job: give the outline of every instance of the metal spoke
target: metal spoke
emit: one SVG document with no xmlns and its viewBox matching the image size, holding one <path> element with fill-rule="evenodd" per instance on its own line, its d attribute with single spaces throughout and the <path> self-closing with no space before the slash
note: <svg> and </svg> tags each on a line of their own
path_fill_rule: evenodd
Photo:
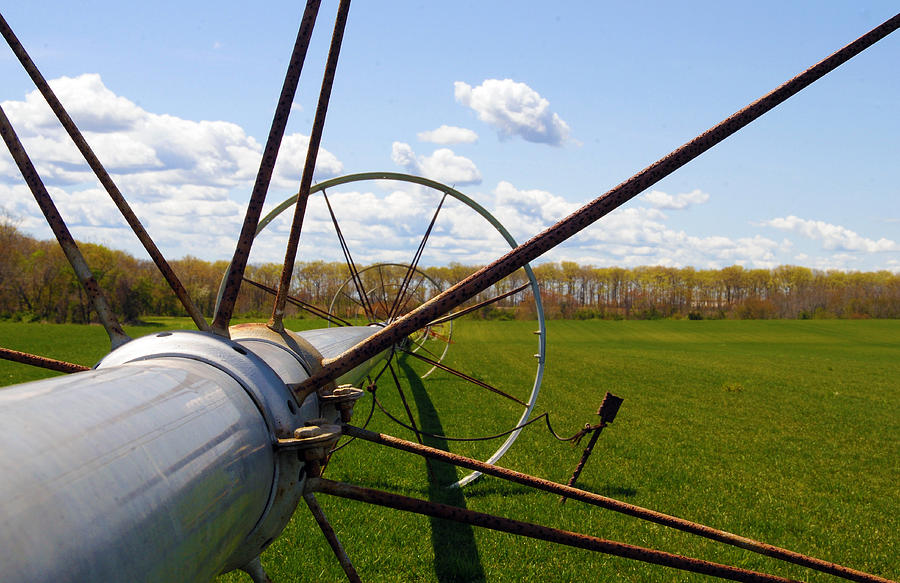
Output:
<svg viewBox="0 0 900 583">
<path fill-rule="evenodd" d="M 283 330 L 283 318 L 286 299 L 288 295 L 303 222 L 328 106 L 350 4 L 350 0 L 341 0 L 338 10 L 322 83 L 315 117 L 309 141 L 308 150 L 297 199 L 293 220 L 286 247 L 285 257 L 278 291 L 269 324 L 276 331 Z"/>
<path fill-rule="evenodd" d="M 90 370 L 90 367 L 23 352 L 13 350 L 0 347 L 0 359 L 2 359 L 38 367 L 65 373 L 69 373 L 80 372 Z"/>
<path fill-rule="evenodd" d="M 210 331 L 210 326 L 190 298 L 188 293 L 170 266 L 124 198 L 120 191 L 32 60 L 1 14 L 0 16 L 0 31 L 15 54 L 93 171 L 169 285 L 198 328 L 204 331 Z"/>
<path fill-rule="evenodd" d="M 340 497 L 454 521 L 526 537 L 542 540 L 692 572 L 710 575 L 721 578 L 744 582 L 799 583 L 794 580 L 638 546 L 497 516 L 439 503 L 404 496 L 387 492 L 319 478 L 310 478 L 306 484 L 306 492 L 320 492 Z"/>
<path fill-rule="evenodd" d="M 450 321 L 472 312 L 486 306 L 506 298 L 522 291 L 529 287 L 531 282 L 522 285 L 510 291 L 494 297 L 464 309 L 444 316 L 432 321 L 427 325 L 431 326 Z"/>
<path fill-rule="evenodd" d="M 365 311 L 367 317 L 371 321 L 375 321 L 375 315 L 367 296 L 359 272 L 353 259 L 335 214 L 325 191 L 323 189 L 323 195 L 337 236 L 352 280 L 362 303 L 361 304 Z"/>
<path fill-rule="evenodd" d="M 294 305 L 309 312 L 309 313 L 327 320 L 332 323 L 342 326 L 351 326 L 351 323 L 314 305 L 303 301 L 290 295 L 287 300 Z M 245 277 L 244 281 L 275 296 L 278 291 L 274 288 L 266 285 L 249 279 Z"/>
<path fill-rule="evenodd" d="M 900 27 L 900 13 L 734 114 L 597 198 L 562 220 L 394 322 L 338 357 L 325 360 L 321 369 L 312 375 L 297 388 L 298 396 L 303 397 L 316 390 L 323 383 L 333 379 L 379 353 L 428 323 L 463 303 L 541 255 L 565 241 L 697 157 L 881 39 Z"/>
<path fill-rule="evenodd" d="M 384 280 L 383 271 L 383 265 L 378 264 L 377 268 L 379 279 L 380 284 L 382 290 L 386 290 L 387 288 Z M 385 311 L 386 315 L 390 313 L 390 311 L 386 304 L 387 295 L 386 291 L 384 291 L 384 301 L 380 302 Z M 384 319 L 387 321 L 388 318 Z"/>
<path fill-rule="evenodd" d="M 412 291 L 407 293 L 402 305 L 398 306 L 394 314 L 392 315 L 396 316 L 403 313 L 406 307 L 414 295 L 425 280 L 425 276 L 420 277 L 416 285 L 412 287 Z"/>
<path fill-rule="evenodd" d="M 308 0 L 306 5 L 267 140 L 240 234 L 228 272 L 225 278 L 225 283 L 215 318 L 211 328 L 218 334 L 227 337 L 229 325 L 240 288 L 261 213 L 299 80 L 321 0 Z"/>
<path fill-rule="evenodd" d="M 398 313 L 406 304 L 405 301 L 400 308 L 400 303 L 406 292 L 409 284 L 416 269 L 428 240 L 439 213 L 448 195 L 445 191 L 420 243 L 401 284 L 399 291 L 388 315 L 388 321 Z"/>
<path fill-rule="evenodd" d="M 124 331 L 111 310 L 100 287 L 86 263 L 75 241 L 62 218 L 1 106 L 0 109 L 0 132 L 23 177 L 31 190 L 49 225 L 80 282 L 91 300 L 94 309 L 109 336 L 112 349 L 116 348 L 132 339 Z"/>
<path fill-rule="evenodd" d="M 347 578 L 351 583 L 361 583 L 361 580 L 339 540 L 334 530 L 317 501 L 312 493 L 305 493 L 303 498 L 344 571 Z"/>
<path fill-rule="evenodd" d="M 452 368 L 439 362 L 410 351 L 404 350 L 404 353 L 419 359 L 431 365 L 447 372 L 478 386 L 500 395 L 525 407 L 528 407 L 528 404 L 511 395 L 504 392 L 482 381 Z"/>
<path fill-rule="evenodd" d="M 846 579 L 865 582 L 890 583 L 886 579 L 833 563 L 700 524 L 583 490 L 434 448 L 413 443 L 406 440 L 345 424 L 343 428 L 344 435 L 357 438 L 469 469 L 572 499 L 713 540 Z"/>
</svg>

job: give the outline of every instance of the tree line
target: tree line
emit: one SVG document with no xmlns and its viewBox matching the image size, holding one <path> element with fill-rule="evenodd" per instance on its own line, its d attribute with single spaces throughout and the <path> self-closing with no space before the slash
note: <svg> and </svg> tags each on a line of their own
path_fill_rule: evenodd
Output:
<svg viewBox="0 0 900 583">
<path fill-rule="evenodd" d="M 900 274 L 885 271 L 869 272 L 824 271 L 789 265 L 768 269 L 747 269 L 737 265 L 719 269 L 702 269 L 649 266 L 631 268 L 583 266 L 573 262 L 539 264 L 533 267 L 547 318 L 589 319 L 720 318 L 760 319 L 781 318 L 900 318 Z M 86 323 L 94 320 L 90 303 L 56 242 L 30 237 L 8 222 L 0 222 L 0 318 L 41 321 Z M 142 316 L 178 316 L 186 314 L 152 263 L 96 243 L 78 244 L 115 313 L 126 322 L 138 322 Z M 323 309 L 338 309 L 346 316 L 360 315 L 364 309 L 344 263 L 316 261 L 296 263 L 290 296 Z M 228 264 L 225 260 L 212 262 L 189 256 L 171 263 L 198 308 L 207 316 L 213 313 L 219 285 Z M 421 268 L 411 285 L 406 307 L 424 300 L 471 274 L 478 266 L 454 265 Z M 474 310 L 470 317 L 510 319 L 534 317 L 535 306 L 530 287 Z M 391 300 L 377 297 L 376 288 L 397 290 L 405 268 L 366 269 L 360 266 L 369 303 L 380 302 L 386 311 Z M 236 316 L 268 318 L 273 296 L 257 287 L 244 284 L 235 309 Z M 521 269 L 468 302 L 472 304 L 488 301 L 528 282 Z M 272 289 L 278 285 L 281 267 L 278 263 L 248 265 L 246 277 Z M 312 317 L 304 310 L 293 307 L 288 316 Z"/>
</svg>

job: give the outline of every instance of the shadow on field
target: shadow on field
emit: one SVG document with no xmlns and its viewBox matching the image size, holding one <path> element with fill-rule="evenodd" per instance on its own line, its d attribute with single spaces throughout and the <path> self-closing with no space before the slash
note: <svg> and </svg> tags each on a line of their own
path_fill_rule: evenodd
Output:
<svg viewBox="0 0 900 583">
<path fill-rule="evenodd" d="M 437 580 L 443 583 L 459 581 L 484 581 L 485 576 L 474 537 L 472 526 L 431 517 L 431 535 L 434 554 L 434 566 Z M 433 480 L 429 482 L 428 500 L 466 509 L 465 497 L 461 488 L 447 488 L 458 479 L 455 466 L 431 460 Z M 419 416 L 419 424 L 422 431 L 438 435 L 444 434 L 440 419 L 421 381 L 409 365 L 401 361 L 398 363 L 407 378 Z M 448 450 L 447 440 L 423 436 L 423 441 L 427 446 Z"/>
</svg>

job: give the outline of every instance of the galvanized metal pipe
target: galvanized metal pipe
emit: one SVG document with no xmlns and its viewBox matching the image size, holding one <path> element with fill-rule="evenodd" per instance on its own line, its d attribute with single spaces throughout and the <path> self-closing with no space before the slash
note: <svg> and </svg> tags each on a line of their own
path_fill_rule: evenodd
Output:
<svg viewBox="0 0 900 583">
<path fill-rule="evenodd" d="M 79 373 L 0 389 L 0 546 L 0 571 L 7 582 L 43 581 L 66 582 L 101 581 L 210 581 L 223 569 L 263 515 L 273 487 L 275 460 L 268 428 L 257 407 L 239 382 L 215 366 L 185 358 L 166 359 Z"/>
<path fill-rule="evenodd" d="M 306 481 L 306 492 L 320 492 L 341 497 L 477 526 L 508 533 L 627 558 L 649 563 L 741 582 L 762 583 L 799 583 L 793 580 L 697 559 L 572 532 L 455 507 L 320 478 L 312 478 Z"/>
<path fill-rule="evenodd" d="M 232 327 L 233 341 L 202 332 L 161 332 L 136 339 L 107 355 L 95 370 L 0 389 L 0 559 L 0 578 L 4 581 L 209 581 L 221 572 L 243 567 L 254 573 L 254 559 L 284 529 L 302 495 L 303 462 L 294 451 L 276 450 L 275 443 L 315 417 L 339 423 L 341 412 L 314 395 L 299 403 L 289 390 L 316 369 L 323 354 L 333 354 L 375 332 L 370 328 L 331 328 L 311 334 L 311 341 L 289 332 L 280 335 L 261 324 Z M 345 378 L 360 379 L 368 370 L 351 370 Z"/>
<path fill-rule="evenodd" d="M 561 495 L 590 504 L 697 535 L 850 580 L 867 583 L 894 583 L 887 579 L 778 547 L 690 521 L 540 478 L 394 437 L 345 424 L 342 431 L 345 435 L 442 461 L 545 491 Z"/>
</svg>

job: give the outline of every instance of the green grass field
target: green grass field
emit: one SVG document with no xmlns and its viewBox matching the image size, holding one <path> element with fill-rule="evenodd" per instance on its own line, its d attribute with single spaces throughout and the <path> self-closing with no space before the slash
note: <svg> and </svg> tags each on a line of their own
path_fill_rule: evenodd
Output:
<svg viewBox="0 0 900 583">
<path fill-rule="evenodd" d="M 585 489 L 890 578 L 900 575 L 900 321 L 555 321 L 548 323 L 548 361 L 537 411 L 549 411 L 556 431 L 567 435 L 596 420 L 595 410 L 607 389 L 625 399 L 615 423 L 605 430 L 578 484 Z M 711 579 L 629 561 L 457 525 L 320 495 L 319 500 L 364 581 L 702 581 Z M 439 484 L 429 484 L 423 459 L 356 441 L 335 455 L 325 477 L 724 563 L 808 581 L 830 581 L 834 578 L 645 522 L 570 501 L 561 507 L 555 497 L 487 477 L 460 492 L 441 487 L 462 473 L 437 463 L 433 472 Z M 534 367 L 532 325 L 526 323 L 462 321 L 456 328 L 447 361 L 517 395 L 527 394 Z M 488 434 L 517 415 L 515 404 L 435 373 L 423 382 L 404 381 L 424 429 L 456 435 Z M 286 532 L 263 554 L 263 563 L 275 581 L 342 581 L 343 574 L 306 509 L 301 505 Z M 92 365 L 103 354 L 106 340 L 102 328 L 0 323 L 0 345 Z M 528 428 L 500 465 L 561 482 L 567 480 L 582 451 L 554 440 L 540 424 Z M 18 383 L 43 373 L 0 360 L 0 382 Z M 369 428 L 409 439 L 413 435 L 376 411 Z M 391 383 L 379 382 L 378 396 L 393 413 L 402 411 Z M 137 334 L 188 325 L 186 321 L 168 320 L 128 331 Z M 483 456 L 488 446 L 449 444 L 452 451 Z M 358 405 L 355 420 L 361 423 L 369 409 L 369 395 Z M 218 581 L 250 581 L 245 575 L 228 574 Z M 400 370 L 417 369 L 417 364 L 401 363 Z M 288 324 L 309 327 L 310 320 Z"/>
</svg>

